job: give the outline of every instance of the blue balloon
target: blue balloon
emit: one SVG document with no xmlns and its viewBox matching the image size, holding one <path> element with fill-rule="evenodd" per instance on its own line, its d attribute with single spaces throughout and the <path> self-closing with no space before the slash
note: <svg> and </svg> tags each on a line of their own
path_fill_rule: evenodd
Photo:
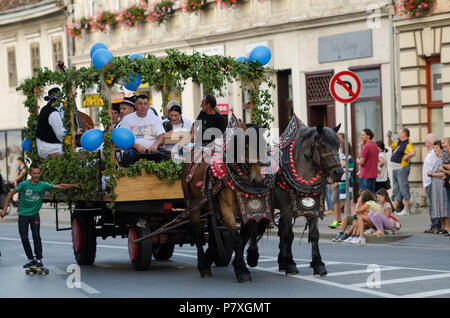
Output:
<svg viewBox="0 0 450 318">
<path fill-rule="evenodd" d="M 248 61 L 248 58 L 243 56 L 236 58 L 235 61 L 240 62 L 244 62 Z"/>
<path fill-rule="evenodd" d="M 93 45 L 91 49 L 90 54 L 91 59 L 92 59 L 95 52 L 99 49 L 108 49 L 106 45 L 102 43 L 97 43 Z"/>
<path fill-rule="evenodd" d="M 249 59 L 251 61 L 257 61 L 261 63 L 263 67 L 264 66 L 269 63 L 269 62 L 271 58 L 271 52 L 269 48 L 265 46 L 257 46 L 250 52 Z"/>
<path fill-rule="evenodd" d="M 28 151 L 32 150 L 33 142 L 27 138 L 26 137 L 23 141 L 22 145 L 23 149 L 23 150 Z"/>
<path fill-rule="evenodd" d="M 126 79 L 123 79 L 123 83 L 126 89 L 130 90 L 131 91 L 136 91 L 139 87 L 141 84 L 141 77 L 139 73 L 138 72 L 136 76 L 129 74 Z M 131 80 L 131 81 L 127 83 L 127 80 Z"/>
<path fill-rule="evenodd" d="M 99 70 L 105 66 L 108 63 L 113 60 L 113 56 L 111 52 L 109 50 L 105 49 L 98 49 L 94 54 L 92 60 L 94 67 L 98 70 Z"/>
<path fill-rule="evenodd" d="M 91 129 L 83 133 L 83 134 L 81 138 L 81 144 L 83 148 L 89 151 L 93 151 L 99 148 L 103 142 L 103 133 L 101 130 L 97 129 Z"/>
<path fill-rule="evenodd" d="M 135 138 L 133 134 L 129 129 L 121 127 L 112 130 L 111 134 L 112 140 L 117 147 L 123 149 L 127 149 L 131 148 L 134 144 L 135 142 Z"/>
<path fill-rule="evenodd" d="M 139 59 L 143 59 L 143 56 L 140 54 L 134 54 L 130 56 L 129 59 L 134 59 L 135 58 Z"/>
</svg>

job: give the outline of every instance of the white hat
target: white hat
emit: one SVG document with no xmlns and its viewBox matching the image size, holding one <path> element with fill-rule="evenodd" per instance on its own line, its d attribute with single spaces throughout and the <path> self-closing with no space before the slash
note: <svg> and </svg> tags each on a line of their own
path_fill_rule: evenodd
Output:
<svg viewBox="0 0 450 318">
<path fill-rule="evenodd" d="M 181 109 L 181 107 L 180 103 L 176 100 L 170 100 L 167 104 L 166 108 L 168 112 L 174 105 L 175 107 L 175 105 L 180 107 Z"/>
</svg>

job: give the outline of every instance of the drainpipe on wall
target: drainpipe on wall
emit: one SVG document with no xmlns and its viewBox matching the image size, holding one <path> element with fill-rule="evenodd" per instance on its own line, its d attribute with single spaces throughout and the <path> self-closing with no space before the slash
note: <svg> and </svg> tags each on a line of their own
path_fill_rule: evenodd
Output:
<svg viewBox="0 0 450 318">
<path fill-rule="evenodd" d="M 393 20 L 394 8 L 392 5 L 388 6 L 389 14 L 390 36 L 389 41 L 390 39 L 390 70 L 391 92 L 391 130 L 396 131 L 397 109 L 396 100 L 396 96 L 395 73 L 395 66 L 396 64 L 394 60 L 394 36 L 393 38 L 394 31 Z"/>
<path fill-rule="evenodd" d="M 395 130 L 393 131 L 396 132 L 402 128 L 402 110 L 401 87 L 401 79 L 400 56 L 399 32 L 399 31 L 397 26 L 393 26 L 393 32 L 395 35 L 395 63 L 397 76 L 396 79 L 396 99 L 397 101 L 395 109 L 397 114 Z M 395 0 L 394 3 L 395 5 Z"/>
<path fill-rule="evenodd" d="M 72 66 L 71 59 L 74 55 L 75 50 L 74 45 L 75 45 L 74 40 L 75 39 L 67 35 L 67 40 L 68 56 L 67 67 L 68 69 Z M 74 0 L 70 0 L 65 13 L 68 18 L 75 14 L 75 7 Z"/>
</svg>

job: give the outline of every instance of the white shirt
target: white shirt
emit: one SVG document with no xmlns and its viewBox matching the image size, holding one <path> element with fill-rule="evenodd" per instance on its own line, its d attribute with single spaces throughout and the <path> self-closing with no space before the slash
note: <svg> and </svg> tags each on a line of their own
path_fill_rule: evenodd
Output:
<svg viewBox="0 0 450 318">
<path fill-rule="evenodd" d="M 55 111 L 50 114 L 48 119 L 48 123 L 52 128 L 56 136 L 60 143 L 48 143 L 38 138 L 37 137 L 36 144 L 38 150 L 38 154 L 42 159 L 46 159 L 48 155 L 53 154 L 63 154 L 62 147 L 63 137 L 65 133 L 65 128 L 64 130 L 63 122 L 60 116 L 60 112 Z"/>
<path fill-rule="evenodd" d="M 384 152 L 380 152 L 379 154 L 378 167 L 378 172 L 379 170 L 377 177 L 376 182 L 383 182 L 387 181 L 388 175 L 387 161 L 386 156 Z M 385 163 L 382 168 L 381 166 L 380 168 L 380 157 L 384 159 Z"/>
<path fill-rule="evenodd" d="M 192 127 L 192 123 L 189 119 L 182 117 L 180 118 L 182 119 L 180 123 L 181 124 L 175 125 L 172 124 L 173 128 L 173 131 L 190 131 Z M 171 120 L 166 118 L 163 122 L 166 122 Z"/>
<path fill-rule="evenodd" d="M 428 152 L 424 160 L 422 171 L 423 186 L 424 188 L 431 184 L 431 179 L 432 178 L 427 175 L 428 171 L 431 171 L 434 165 L 439 158 L 436 155 L 433 149 L 429 151 Z"/>
<path fill-rule="evenodd" d="M 148 111 L 146 117 L 139 117 L 136 112 L 129 114 L 122 119 L 121 123 L 121 127 L 130 129 L 135 137 L 135 143 L 143 146 L 147 149 L 151 147 L 157 140 L 158 136 L 165 133 L 162 123 L 161 119 L 154 115 L 153 111 Z"/>
</svg>

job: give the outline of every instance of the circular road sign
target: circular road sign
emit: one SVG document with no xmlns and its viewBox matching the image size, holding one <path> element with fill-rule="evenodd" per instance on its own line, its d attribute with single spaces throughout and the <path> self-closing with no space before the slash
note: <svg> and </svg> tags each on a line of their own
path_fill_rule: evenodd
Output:
<svg viewBox="0 0 450 318">
<path fill-rule="evenodd" d="M 339 102 L 344 103 L 351 103 L 357 99 L 361 91 L 361 82 L 359 78 L 355 73 L 348 71 L 342 71 L 333 76 L 330 82 L 330 91 L 333 98 Z"/>
</svg>

